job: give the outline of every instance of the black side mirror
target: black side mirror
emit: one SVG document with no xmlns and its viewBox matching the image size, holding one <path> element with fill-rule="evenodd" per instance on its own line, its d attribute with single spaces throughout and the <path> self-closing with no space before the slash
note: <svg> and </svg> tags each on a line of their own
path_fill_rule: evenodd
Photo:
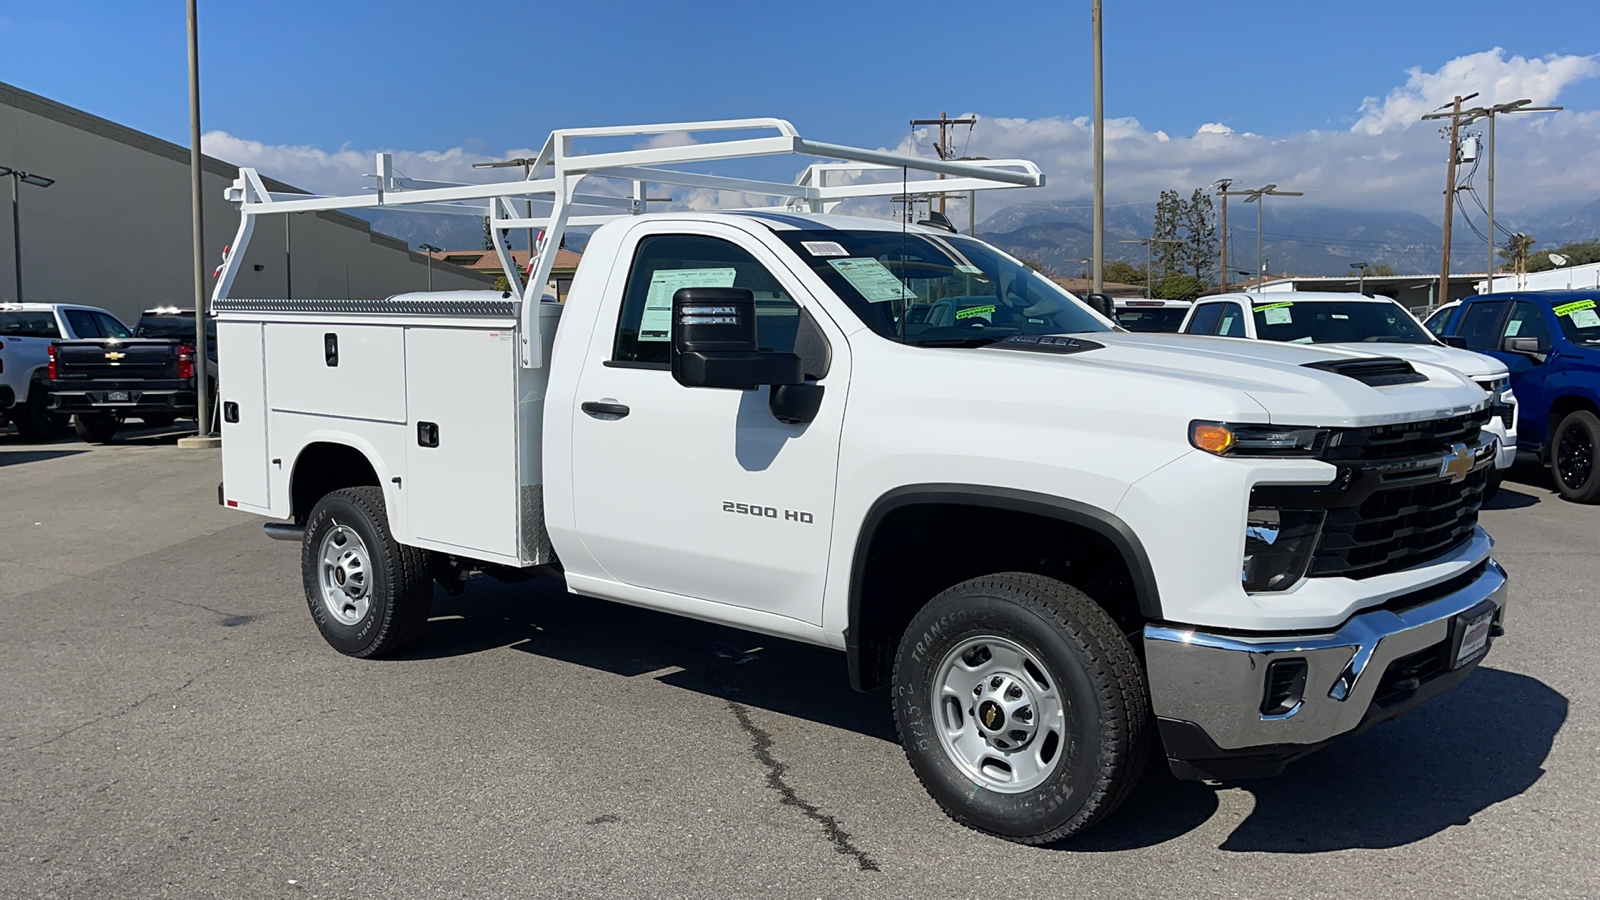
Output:
<svg viewBox="0 0 1600 900">
<path fill-rule="evenodd" d="M 1502 351 L 1527 356 L 1542 364 L 1547 357 L 1547 348 L 1543 347 L 1539 337 L 1506 337 L 1502 343 Z"/>
<path fill-rule="evenodd" d="M 683 288 L 673 294 L 670 361 L 673 378 L 683 386 L 751 390 L 763 385 L 796 385 L 804 382 L 802 361 L 796 353 L 761 352 L 757 344 L 755 304 L 751 290 L 740 288 Z"/>
<path fill-rule="evenodd" d="M 1444 335 L 1437 338 L 1446 346 L 1458 349 L 1469 349 L 1466 338 L 1459 335 Z"/>
<path fill-rule="evenodd" d="M 1115 308 L 1114 301 L 1110 296 L 1103 293 L 1090 293 L 1084 298 L 1086 303 L 1097 312 L 1109 319 L 1115 320 Z"/>
<path fill-rule="evenodd" d="M 786 424 L 801 425 L 814 421 L 820 409 L 824 393 L 824 386 L 816 383 L 791 384 L 773 385 L 770 389 L 769 408 L 775 419 Z"/>
</svg>

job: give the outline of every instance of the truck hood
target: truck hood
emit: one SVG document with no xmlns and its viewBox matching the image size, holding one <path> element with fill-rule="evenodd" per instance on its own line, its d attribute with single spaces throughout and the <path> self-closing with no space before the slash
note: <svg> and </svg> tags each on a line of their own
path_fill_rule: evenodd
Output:
<svg viewBox="0 0 1600 900">
<path fill-rule="evenodd" d="M 1118 332 L 1082 336 L 1102 348 L 1056 357 L 1131 375 L 1157 375 L 1190 383 L 1241 392 L 1265 410 L 1271 424 L 1341 427 L 1359 427 L 1446 417 L 1481 407 L 1488 401 L 1484 391 L 1453 368 L 1426 361 L 1407 360 L 1427 380 L 1409 384 L 1373 387 L 1347 375 L 1306 367 L 1311 363 L 1364 358 L 1385 354 L 1359 353 L 1321 347 L 1229 338 Z M 1206 417 L 1205 410 L 1195 410 L 1196 419 Z"/>
<path fill-rule="evenodd" d="M 1507 377 L 1509 373 L 1507 366 L 1493 357 L 1468 350 L 1445 346 L 1420 344 L 1329 343 L 1316 346 L 1366 356 L 1390 356 L 1416 363 L 1423 363 L 1451 368 L 1473 379 L 1482 379 Z"/>
</svg>

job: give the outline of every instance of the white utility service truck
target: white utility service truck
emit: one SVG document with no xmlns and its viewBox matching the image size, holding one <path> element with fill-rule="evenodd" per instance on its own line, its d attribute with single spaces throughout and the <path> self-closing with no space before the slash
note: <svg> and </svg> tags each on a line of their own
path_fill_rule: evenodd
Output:
<svg viewBox="0 0 1600 900">
<path fill-rule="evenodd" d="M 1494 450 L 1479 437 L 1491 398 L 1460 374 L 1434 365 L 1284 344 L 1128 332 L 1011 257 L 953 229 L 837 215 L 843 200 L 1041 184 L 1039 169 L 1023 161 L 944 162 L 811 142 L 779 119 L 555 131 L 525 181 L 487 185 L 421 184 L 396 175 L 380 156 L 378 191 L 352 198 L 270 194 L 248 168 L 229 191 L 244 215 L 217 286 L 226 505 L 272 518 L 268 532 L 302 541 L 302 579 L 312 618 L 330 645 L 354 657 L 393 653 L 424 629 L 435 582 L 550 574 L 574 593 L 658 609 L 842 650 L 856 688 L 887 687 L 906 757 L 932 796 L 957 821 L 1015 841 L 1042 844 L 1091 827 L 1127 796 L 1153 746 L 1182 778 L 1231 779 L 1278 772 L 1287 761 L 1412 707 L 1467 677 L 1500 632 L 1508 583 L 1476 518 Z M 545 229 L 523 292 L 407 294 L 379 301 L 238 299 L 227 296 L 256 218 L 268 213 L 396 206 L 488 217 L 510 284 L 521 284 L 504 243 L 509 230 Z M 779 198 L 767 209 L 641 214 L 651 183 Z M 693 170 L 693 163 L 788 153 L 825 158 L 791 184 Z M 597 224 L 564 305 L 543 296 L 554 249 L 568 226 Z"/>
</svg>

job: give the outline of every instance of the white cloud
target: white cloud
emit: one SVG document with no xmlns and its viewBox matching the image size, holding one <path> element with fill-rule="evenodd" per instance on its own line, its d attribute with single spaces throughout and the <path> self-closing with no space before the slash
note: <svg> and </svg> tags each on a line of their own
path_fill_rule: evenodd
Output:
<svg viewBox="0 0 1600 900">
<path fill-rule="evenodd" d="M 1306 193 L 1306 203 L 1339 207 L 1409 209 L 1436 216 L 1442 190 L 1444 147 L 1433 128 L 1408 127 L 1456 91 L 1482 90 L 1482 100 L 1500 102 L 1527 97 L 1542 105 L 1553 103 L 1568 84 L 1600 74 L 1600 56 L 1509 57 L 1498 48 L 1449 61 L 1434 72 L 1408 71 L 1405 83 L 1383 98 L 1364 101 L 1362 119 L 1349 131 L 1309 131 L 1270 136 L 1235 131 L 1223 123 L 1204 123 L 1189 137 L 1149 130 L 1133 117 L 1106 121 L 1107 194 L 1111 203 L 1149 203 L 1164 189 L 1192 190 L 1227 176 L 1243 187 L 1273 182 Z M 1600 193 L 1600 111 L 1566 111 L 1548 115 L 1508 117 L 1500 122 L 1497 173 L 1498 202 L 1503 210 Z M 1034 159 L 1048 175 L 1043 190 L 993 192 L 979 201 L 987 213 L 1016 202 L 1088 197 L 1092 188 L 1091 124 L 1087 117 L 980 118 L 970 140 L 955 147 L 962 155 Z M 330 152 L 315 147 L 271 145 L 215 131 L 202 141 L 208 153 L 237 164 L 256 166 L 266 175 L 318 192 L 355 193 L 366 183 L 360 176 L 373 171 L 373 153 L 346 146 Z M 482 181 L 505 177 L 504 173 L 471 169 L 472 162 L 535 154 L 524 148 L 490 156 L 458 147 L 442 151 L 393 151 L 397 170 L 412 177 L 448 181 Z M 680 189 L 673 194 L 679 209 L 763 204 L 763 198 L 712 191 Z M 929 156 L 934 135 L 923 129 L 890 149 Z M 645 143 L 669 147 L 683 136 L 660 134 Z M 880 202 L 871 212 L 884 214 L 888 205 Z M 787 180 L 786 172 L 768 173 Z"/>
<path fill-rule="evenodd" d="M 1503 48 L 1497 48 L 1452 59 L 1434 72 L 1425 72 L 1419 67 L 1408 69 L 1406 83 L 1393 89 L 1384 98 L 1366 97 L 1361 106 L 1362 115 L 1351 130 L 1373 135 L 1380 134 L 1395 127 L 1408 128 L 1419 121 L 1420 116 L 1452 102 L 1457 93 L 1464 96 L 1477 92 L 1481 95 L 1468 103 L 1501 103 L 1526 98 L 1538 105 L 1551 104 L 1568 84 L 1600 75 L 1600 55 L 1550 55 L 1536 59 L 1514 56 L 1507 59 Z"/>
</svg>

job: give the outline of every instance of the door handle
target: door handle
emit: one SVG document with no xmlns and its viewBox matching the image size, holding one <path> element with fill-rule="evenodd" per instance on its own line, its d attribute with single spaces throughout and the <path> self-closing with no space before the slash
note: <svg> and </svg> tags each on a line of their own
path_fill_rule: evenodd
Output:
<svg viewBox="0 0 1600 900">
<path fill-rule="evenodd" d="M 606 402 L 586 401 L 581 404 L 581 409 L 590 416 L 605 420 L 613 420 L 625 417 L 630 413 L 629 407 L 622 404 Z"/>
</svg>

